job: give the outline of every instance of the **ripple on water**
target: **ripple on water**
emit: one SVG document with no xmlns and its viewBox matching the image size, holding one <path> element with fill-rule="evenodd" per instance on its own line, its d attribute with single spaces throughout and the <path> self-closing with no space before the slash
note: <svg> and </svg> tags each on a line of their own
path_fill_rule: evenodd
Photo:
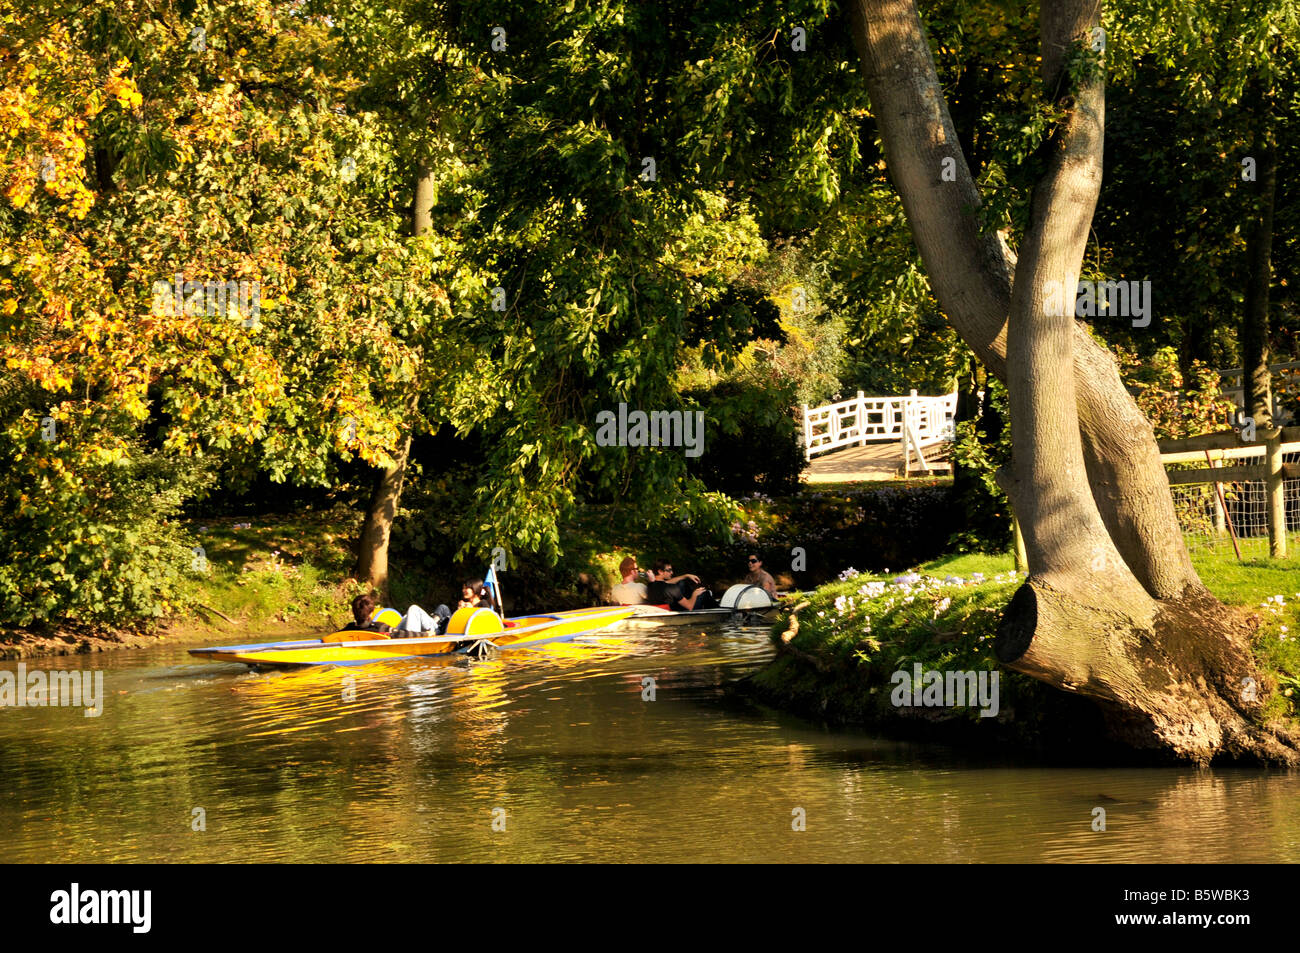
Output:
<svg viewBox="0 0 1300 953">
<path fill-rule="evenodd" d="M 105 665 L 105 712 L 97 719 L 64 709 L 0 710 L 0 859 L 279 861 L 646 860 L 1061 862 L 1109 861 L 1294 860 L 1300 849 L 1300 776 L 1237 771 L 1059 769 L 989 764 L 948 749 L 837 731 L 761 710 L 727 693 L 726 684 L 763 663 L 772 651 L 765 627 L 611 634 L 474 661 L 461 657 L 253 674 L 238 666 L 193 663 L 176 648 L 122 653 Z M 1095 807 L 1106 809 L 1107 831 L 1091 830 Z M 191 831 L 194 809 L 205 811 L 207 831 Z"/>
</svg>

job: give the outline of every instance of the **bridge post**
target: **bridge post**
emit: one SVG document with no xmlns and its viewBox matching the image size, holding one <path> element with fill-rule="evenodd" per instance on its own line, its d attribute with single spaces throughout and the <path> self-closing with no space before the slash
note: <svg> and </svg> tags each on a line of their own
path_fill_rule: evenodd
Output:
<svg viewBox="0 0 1300 953">
<path fill-rule="evenodd" d="M 857 405 L 855 411 L 855 421 L 860 439 L 856 442 L 860 446 L 865 446 L 866 440 L 866 428 L 865 421 L 866 413 L 864 392 L 860 389 L 857 393 Z"/>
<path fill-rule="evenodd" d="M 902 414 L 900 426 L 902 447 L 904 459 L 903 478 L 906 479 L 910 477 L 910 449 L 909 430 L 911 398 L 904 396 L 902 400 Z M 914 388 L 910 393 L 913 398 L 916 394 Z"/>
</svg>

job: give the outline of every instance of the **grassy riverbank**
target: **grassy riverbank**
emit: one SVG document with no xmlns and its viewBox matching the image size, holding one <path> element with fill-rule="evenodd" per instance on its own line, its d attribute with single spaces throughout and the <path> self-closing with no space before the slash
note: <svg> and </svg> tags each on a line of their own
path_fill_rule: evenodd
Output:
<svg viewBox="0 0 1300 953">
<path fill-rule="evenodd" d="M 1089 702 L 1067 696 L 1017 673 L 999 670 L 992 648 L 999 617 L 1024 576 L 1015 573 L 1011 556 L 969 555 L 936 559 L 904 574 L 874 575 L 849 569 L 837 580 L 808 595 L 798 615 L 798 632 L 776 659 L 749 679 L 746 686 L 768 704 L 838 723 L 855 723 L 921 737 L 1043 748 L 1080 744 L 1091 748 L 1099 735 L 1097 716 Z M 1260 621 L 1253 642 L 1271 696 L 1261 716 L 1265 720 L 1300 716 L 1300 583 L 1292 563 L 1262 559 L 1238 565 L 1232 554 L 1195 556 L 1198 573 L 1218 598 L 1256 613 Z M 917 664 L 925 671 L 999 672 L 999 701 L 995 713 L 974 703 L 956 707 L 909 707 L 894 704 L 894 672 L 915 672 Z M 774 626 L 774 639 L 780 640 L 785 621 Z M 1095 753 L 1117 754 L 1107 746 Z"/>
<path fill-rule="evenodd" d="M 82 653 L 155 644 L 161 640 L 200 644 L 265 632 L 268 638 L 333 628 L 346 617 L 346 603 L 360 587 L 346 578 L 352 559 L 350 543 L 360 523 L 360 516 L 344 509 L 293 516 L 273 515 L 211 519 L 185 525 L 195 547 L 177 613 L 169 618 L 117 627 L 66 625 L 37 629 L 0 630 L 0 657 L 11 658 Z"/>
</svg>

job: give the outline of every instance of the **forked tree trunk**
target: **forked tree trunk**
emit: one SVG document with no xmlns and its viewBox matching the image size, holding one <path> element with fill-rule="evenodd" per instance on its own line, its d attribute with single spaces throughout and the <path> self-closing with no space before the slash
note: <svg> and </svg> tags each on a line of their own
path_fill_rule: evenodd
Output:
<svg viewBox="0 0 1300 953">
<path fill-rule="evenodd" d="M 1014 265 L 1004 240 L 977 225 L 978 195 L 956 141 L 914 0 L 854 0 L 849 17 L 890 169 L 939 302 L 981 360 L 1009 384 L 1014 459 L 1006 486 L 1024 533 L 1031 576 L 1007 608 L 996 648 L 1001 661 L 1057 687 L 1098 698 L 1117 733 L 1134 745 L 1160 747 L 1178 757 L 1203 762 L 1221 753 L 1295 762 L 1300 740 L 1259 729 L 1250 719 L 1266 692 L 1242 691 L 1245 678 L 1262 687 L 1237 616 L 1208 595 L 1190 565 L 1151 428 L 1124 388 L 1113 360 L 1069 314 L 1101 178 L 1105 86 L 1100 66 L 1070 77 L 1064 65 L 1080 47 L 1087 48 L 1100 12 L 1095 0 L 1043 0 L 1039 19 L 1044 88 L 1052 90 L 1065 117 L 1044 150 L 1045 171 L 1034 192 L 1029 225 Z M 1051 315 L 1049 281 L 1067 290 L 1065 314 Z M 957 182 L 941 177 L 945 157 L 957 162 Z"/>
<path fill-rule="evenodd" d="M 892 178 L 898 190 L 933 290 L 950 320 L 985 366 L 1005 382 L 1006 332 L 1015 260 L 1001 234 L 981 229 L 978 217 L 982 200 L 970 174 L 947 109 L 914 3 L 853 0 L 848 7 L 850 30 L 859 53 Z M 1177 529 L 1172 501 L 1151 426 L 1124 387 L 1113 357 L 1080 325 L 1073 330 L 1073 353 L 1082 439 L 1094 497 L 1116 547 L 1147 591 L 1158 598 L 1177 596 L 1189 587 L 1203 590 Z M 955 163 L 956 182 L 941 178 L 946 159 Z"/>
</svg>

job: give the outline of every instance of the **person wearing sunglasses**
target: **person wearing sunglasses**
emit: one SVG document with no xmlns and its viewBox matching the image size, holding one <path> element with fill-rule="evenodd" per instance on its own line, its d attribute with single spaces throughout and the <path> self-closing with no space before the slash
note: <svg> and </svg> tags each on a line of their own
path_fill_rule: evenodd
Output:
<svg viewBox="0 0 1300 953">
<path fill-rule="evenodd" d="M 776 584 L 772 576 L 764 570 L 762 560 L 755 554 L 751 554 L 748 558 L 748 573 L 743 580 L 747 584 L 761 587 L 773 598 L 777 598 Z"/>
<path fill-rule="evenodd" d="M 689 573 L 672 576 L 673 568 L 670 561 L 661 559 L 655 562 L 651 581 L 647 587 L 647 602 L 658 605 L 668 605 L 672 610 L 683 611 L 711 608 L 716 605 L 709 590 L 701 585 L 699 577 Z M 686 585 L 685 580 L 690 580 L 693 585 Z"/>
<path fill-rule="evenodd" d="M 638 605 L 647 602 L 647 588 L 645 584 L 639 581 L 640 572 L 635 557 L 626 557 L 620 562 L 619 571 L 622 578 L 621 583 L 613 587 L 611 591 L 612 598 L 620 605 Z"/>
</svg>

